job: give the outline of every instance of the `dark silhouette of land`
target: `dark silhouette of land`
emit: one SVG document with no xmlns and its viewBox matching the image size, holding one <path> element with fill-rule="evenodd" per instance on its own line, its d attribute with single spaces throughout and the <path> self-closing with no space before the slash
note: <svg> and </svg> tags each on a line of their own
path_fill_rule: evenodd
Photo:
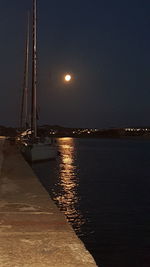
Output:
<svg viewBox="0 0 150 267">
<path fill-rule="evenodd" d="M 137 137 L 142 137 L 146 138 L 150 137 L 150 127 L 144 127 L 124 128 L 114 128 L 106 129 L 76 128 L 72 128 L 64 127 L 56 125 L 44 125 L 38 127 L 38 135 L 41 136 L 65 137 L 88 138 L 116 138 Z M 17 136 L 18 132 L 18 129 L 11 127 L 0 126 L 0 135 L 3 136 L 13 137 Z"/>
</svg>

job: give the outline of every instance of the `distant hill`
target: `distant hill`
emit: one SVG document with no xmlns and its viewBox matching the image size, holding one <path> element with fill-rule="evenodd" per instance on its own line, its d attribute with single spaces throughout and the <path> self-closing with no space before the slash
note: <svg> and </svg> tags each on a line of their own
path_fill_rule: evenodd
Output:
<svg viewBox="0 0 150 267">
<path fill-rule="evenodd" d="M 125 128 L 121 128 L 101 129 L 79 128 L 73 128 L 56 125 L 42 125 L 38 127 L 38 136 L 43 136 L 64 137 L 81 137 L 85 138 L 89 137 L 106 138 L 116 138 L 130 136 L 150 136 L 150 127 Z M 0 128 L 0 135 L 5 136 L 15 137 L 17 134 L 17 129 L 12 127 L 6 127 L 1 125 Z"/>
</svg>

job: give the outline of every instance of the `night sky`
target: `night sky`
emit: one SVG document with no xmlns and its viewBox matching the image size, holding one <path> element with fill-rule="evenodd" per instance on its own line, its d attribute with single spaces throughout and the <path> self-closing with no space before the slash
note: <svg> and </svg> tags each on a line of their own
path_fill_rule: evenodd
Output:
<svg viewBox="0 0 150 267">
<path fill-rule="evenodd" d="M 78 0 L 74 1 L 70 0 L 57 0 L 53 1 L 47 0 L 38 0 L 38 104 L 40 112 L 40 119 L 39 124 L 59 125 L 73 127 L 93 127 L 102 128 L 130 126 L 150 126 L 150 1 L 126 0 Z M 0 125 L 17 126 L 19 121 L 20 102 L 23 79 L 24 63 L 24 52 L 26 28 L 27 12 L 32 6 L 32 0 L 1 0 L 0 5 Z M 66 85 L 63 80 L 63 75 L 68 72 L 73 75 L 73 79 L 71 83 Z"/>
</svg>

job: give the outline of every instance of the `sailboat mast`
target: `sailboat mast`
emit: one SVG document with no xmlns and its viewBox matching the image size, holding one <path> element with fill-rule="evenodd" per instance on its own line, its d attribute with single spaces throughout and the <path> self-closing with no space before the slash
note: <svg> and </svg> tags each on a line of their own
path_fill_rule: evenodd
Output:
<svg viewBox="0 0 150 267">
<path fill-rule="evenodd" d="M 30 27 L 29 23 L 30 25 L 29 19 L 30 21 L 30 14 L 28 11 L 27 28 L 26 43 L 25 56 L 25 60 L 24 75 L 23 92 L 22 97 L 21 110 L 20 127 L 22 130 L 24 126 L 25 127 L 26 127 L 28 120 L 28 90 L 29 72 L 29 41 Z"/>
<path fill-rule="evenodd" d="M 37 1 L 35 0 L 33 0 L 33 36 L 32 59 L 32 95 L 31 112 L 31 129 L 33 138 L 36 138 L 37 136 Z"/>
<path fill-rule="evenodd" d="M 30 14 L 28 11 L 28 23 L 27 36 L 26 51 L 26 55 L 25 70 L 25 125 L 27 128 L 28 118 L 28 92 L 29 76 L 29 44 L 30 40 L 29 42 L 30 28 Z"/>
</svg>

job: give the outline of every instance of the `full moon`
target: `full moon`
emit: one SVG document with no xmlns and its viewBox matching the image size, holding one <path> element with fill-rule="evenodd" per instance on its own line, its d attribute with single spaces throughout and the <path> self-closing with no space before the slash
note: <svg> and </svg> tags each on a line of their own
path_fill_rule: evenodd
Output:
<svg viewBox="0 0 150 267">
<path fill-rule="evenodd" d="M 69 74 L 68 73 L 65 77 L 65 81 L 69 82 L 70 80 L 71 82 L 71 75 Z"/>
</svg>

